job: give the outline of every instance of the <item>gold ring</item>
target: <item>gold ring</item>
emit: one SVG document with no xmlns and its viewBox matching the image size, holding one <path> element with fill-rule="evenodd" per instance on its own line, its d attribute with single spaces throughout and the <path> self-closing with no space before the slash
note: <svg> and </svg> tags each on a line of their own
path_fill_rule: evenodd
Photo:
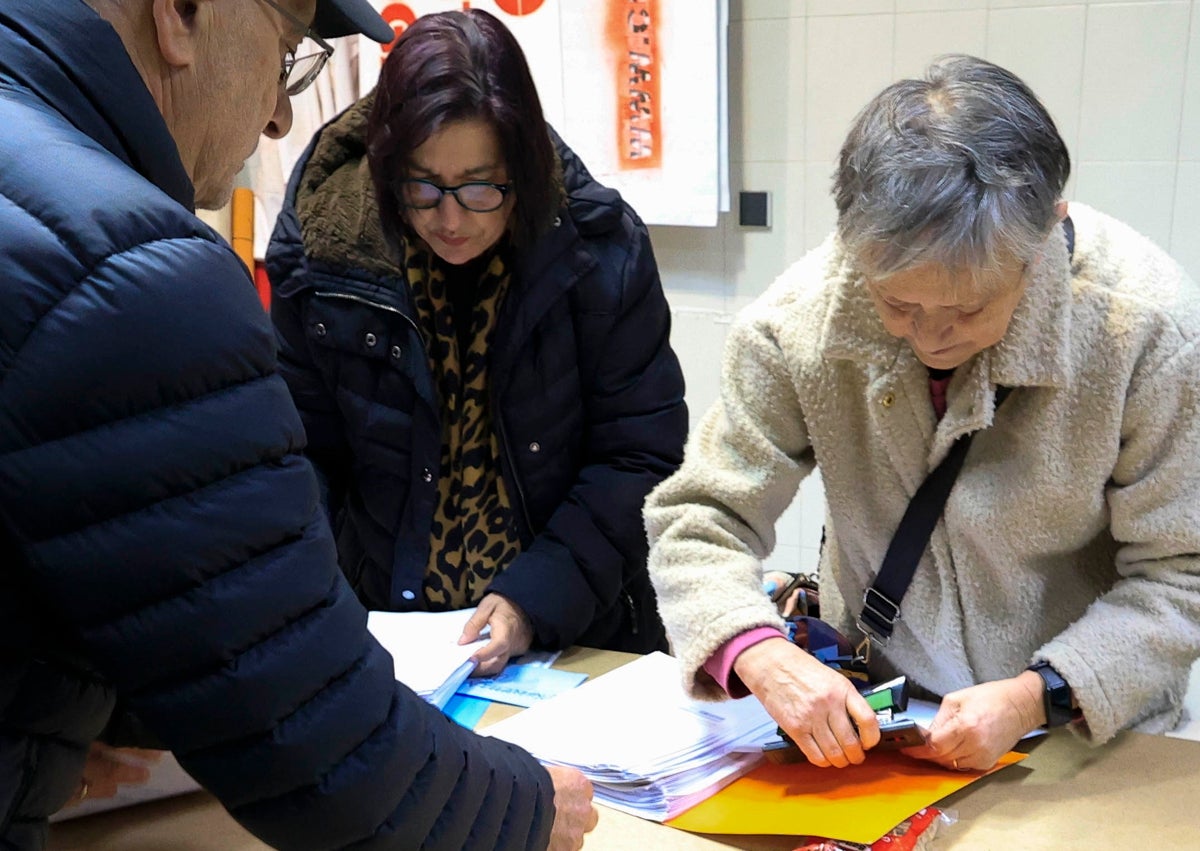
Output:
<svg viewBox="0 0 1200 851">
<path fill-rule="evenodd" d="M 81 779 L 81 784 L 79 794 L 79 801 L 82 802 L 87 798 L 90 790 L 90 785 L 86 779 Z"/>
</svg>

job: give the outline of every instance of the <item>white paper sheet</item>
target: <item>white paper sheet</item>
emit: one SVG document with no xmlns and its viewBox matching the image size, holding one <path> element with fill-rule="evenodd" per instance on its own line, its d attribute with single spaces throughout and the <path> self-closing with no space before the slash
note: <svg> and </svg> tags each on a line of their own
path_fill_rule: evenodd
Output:
<svg viewBox="0 0 1200 851">
<path fill-rule="evenodd" d="M 470 671 L 462 669 L 470 656 L 486 642 L 487 638 L 465 645 L 458 645 L 458 640 L 467 621 L 476 610 L 472 608 L 448 612 L 393 612 L 371 611 L 368 616 L 368 629 L 393 657 L 395 678 L 422 696 L 428 698 L 450 681 L 458 680 L 445 696 L 449 697 Z"/>
</svg>

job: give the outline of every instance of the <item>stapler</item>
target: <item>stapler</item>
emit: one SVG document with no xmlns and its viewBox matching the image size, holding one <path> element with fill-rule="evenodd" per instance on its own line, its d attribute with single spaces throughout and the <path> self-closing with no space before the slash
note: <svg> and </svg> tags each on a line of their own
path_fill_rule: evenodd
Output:
<svg viewBox="0 0 1200 851">
<path fill-rule="evenodd" d="M 906 677 L 901 676 L 863 691 L 862 695 L 876 713 L 881 737 L 875 749 L 892 750 L 923 745 L 926 741 L 926 731 L 912 719 L 894 719 L 894 713 L 906 711 L 908 698 Z M 796 763 L 805 759 L 805 755 L 781 727 L 776 730 L 779 738 L 766 742 L 762 747 L 765 757 L 773 763 L 780 764 Z"/>
</svg>

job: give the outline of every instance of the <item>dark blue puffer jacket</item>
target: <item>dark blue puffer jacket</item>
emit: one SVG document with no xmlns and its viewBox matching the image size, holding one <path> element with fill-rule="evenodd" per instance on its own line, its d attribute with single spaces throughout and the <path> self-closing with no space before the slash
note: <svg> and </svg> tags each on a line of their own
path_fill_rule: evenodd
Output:
<svg viewBox="0 0 1200 851">
<path fill-rule="evenodd" d="M 275 847 L 291 849 L 544 849 L 553 819 L 553 790 L 546 772 L 524 752 L 459 728 L 393 680 L 392 660 L 365 631 L 365 612 L 340 573 L 296 411 L 276 368 L 274 335 L 245 270 L 227 244 L 191 213 L 192 189 L 162 118 L 113 29 L 78 0 L 5 0 L 0 6 L 0 849 L 37 849 L 44 843 L 47 818 L 77 790 L 84 753 L 119 702 L 253 833 Z"/>
<path fill-rule="evenodd" d="M 616 191 L 596 183 L 573 152 L 557 139 L 568 201 L 552 229 L 518 254 L 489 355 L 490 395 L 508 493 L 513 494 L 523 550 L 489 587 L 516 602 L 531 619 L 539 645 L 557 649 L 576 644 L 637 652 L 666 649 L 666 640 L 646 567 L 647 545 L 641 518 L 643 500 L 681 461 L 688 426 L 682 372 L 669 342 L 670 314 L 645 226 Z M 272 315 L 281 338 L 281 371 L 290 386 L 308 433 L 310 455 L 328 479 L 342 567 L 368 607 L 400 611 L 423 608 L 422 582 L 429 552 L 441 446 L 440 406 L 409 290 L 385 242 L 365 162 L 364 129 L 373 97 L 369 95 L 323 129 L 298 164 L 266 258 L 273 285 Z"/>
</svg>

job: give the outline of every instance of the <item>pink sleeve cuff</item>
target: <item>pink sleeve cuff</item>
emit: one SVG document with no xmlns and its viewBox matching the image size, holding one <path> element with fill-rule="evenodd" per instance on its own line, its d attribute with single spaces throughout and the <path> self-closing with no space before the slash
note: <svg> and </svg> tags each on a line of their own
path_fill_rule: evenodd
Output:
<svg viewBox="0 0 1200 851">
<path fill-rule="evenodd" d="M 734 662 L 744 650 L 764 640 L 776 637 L 785 637 L 779 629 L 765 626 L 753 628 L 734 637 L 719 647 L 702 667 L 726 692 L 732 699 L 747 696 L 750 692 L 733 671 Z"/>
</svg>

